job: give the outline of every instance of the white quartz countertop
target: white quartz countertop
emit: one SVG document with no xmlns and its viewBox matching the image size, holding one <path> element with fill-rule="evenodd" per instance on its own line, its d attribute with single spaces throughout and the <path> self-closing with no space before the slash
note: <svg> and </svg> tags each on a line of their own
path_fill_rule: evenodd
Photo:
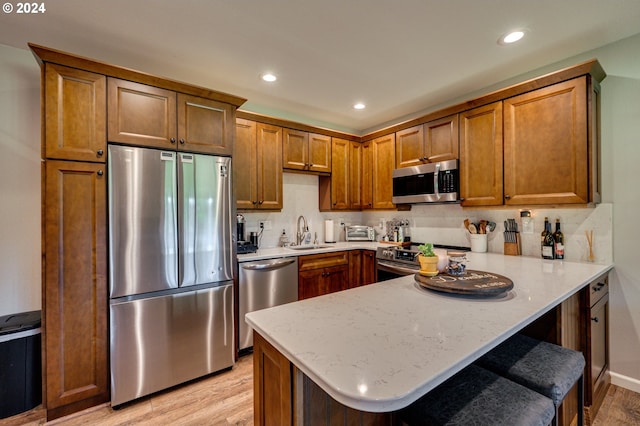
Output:
<svg viewBox="0 0 640 426">
<path fill-rule="evenodd" d="M 382 243 L 364 241 L 360 242 L 346 242 L 326 243 L 318 244 L 323 248 L 310 248 L 302 250 L 297 250 L 292 248 L 284 247 L 267 248 L 261 249 L 254 253 L 244 254 L 238 254 L 237 258 L 239 262 L 243 262 L 268 259 L 286 257 L 298 256 L 322 253 L 327 253 L 344 250 L 355 250 L 359 249 L 376 250 Z"/>
<path fill-rule="evenodd" d="M 413 275 L 249 313 L 245 317 L 251 326 L 327 393 L 342 404 L 362 411 L 387 412 L 405 407 L 456 373 L 482 355 L 581 289 L 614 266 L 545 260 L 528 257 L 482 253 L 468 253 L 468 269 L 491 272 L 511 278 L 515 287 L 504 297 L 497 299 L 473 298 L 434 292 L 418 287 Z"/>
</svg>

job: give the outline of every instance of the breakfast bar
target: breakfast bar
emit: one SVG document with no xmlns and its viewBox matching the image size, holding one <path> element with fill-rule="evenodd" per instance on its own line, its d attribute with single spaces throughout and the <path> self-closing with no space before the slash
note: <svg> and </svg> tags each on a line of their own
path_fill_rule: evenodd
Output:
<svg viewBox="0 0 640 426">
<path fill-rule="evenodd" d="M 513 280 L 514 288 L 498 297 L 481 297 L 437 292 L 417 285 L 413 275 L 313 298 L 247 314 L 246 318 L 254 330 L 254 403 L 256 424 L 271 423 L 275 418 L 281 424 L 303 424 L 317 398 L 310 396 L 310 392 L 325 393 L 330 401 L 351 413 L 390 413 L 407 406 L 513 335 L 574 296 L 595 279 L 607 273 L 614 265 L 552 261 L 520 256 L 506 256 L 488 253 L 468 253 L 468 268 L 502 275 Z"/>
</svg>

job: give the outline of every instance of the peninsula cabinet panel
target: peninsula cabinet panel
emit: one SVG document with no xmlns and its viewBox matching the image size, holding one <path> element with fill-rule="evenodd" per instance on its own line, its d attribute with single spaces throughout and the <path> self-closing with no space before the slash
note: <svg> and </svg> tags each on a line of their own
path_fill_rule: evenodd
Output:
<svg viewBox="0 0 640 426">
<path fill-rule="evenodd" d="M 502 101 L 473 109 L 460 114 L 460 178 L 461 206 L 494 206 L 503 204 L 503 166 Z"/>
<path fill-rule="evenodd" d="M 424 124 L 425 150 L 426 161 L 431 162 L 435 162 L 458 159 L 459 155 L 459 119 L 457 114 L 429 122 Z"/>
<path fill-rule="evenodd" d="M 505 204 L 510 205 L 539 204 L 584 204 L 589 202 L 589 175 L 587 105 L 587 88 L 586 77 L 581 77 L 504 100 L 504 192 Z M 542 161 L 546 158 L 554 161 Z"/>
<path fill-rule="evenodd" d="M 234 131 L 233 124 L 235 120 L 235 107 L 229 104 L 199 97 L 182 94 L 178 94 L 177 100 L 178 134 L 179 149 L 189 151 L 219 155 L 231 155 L 233 151 Z"/>
<path fill-rule="evenodd" d="M 371 170 L 373 186 L 373 209 L 393 209 L 395 206 L 392 201 L 392 174 L 395 167 L 395 134 L 391 134 L 371 140 L 372 154 Z"/>
<path fill-rule="evenodd" d="M 97 162 L 105 163 L 106 141 L 106 76 L 50 63 L 46 63 L 44 74 L 44 100 L 45 117 L 44 121 L 45 131 L 44 157 L 56 159 Z"/>
<path fill-rule="evenodd" d="M 236 208 L 242 210 L 282 210 L 282 128 L 274 126 L 243 119 L 236 119 L 236 133 L 233 163 L 234 187 L 236 198 Z"/>
<path fill-rule="evenodd" d="M 44 316 L 43 341 L 45 402 L 48 420 L 109 401 L 108 370 L 107 274 L 106 233 L 106 178 L 103 164 L 54 161 L 47 161 L 45 167 L 44 255 L 43 312 Z"/>
<path fill-rule="evenodd" d="M 256 426 L 286 426 L 295 424 L 294 412 L 296 389 L 292 364 L 260 335 L 254 331 L 253 335 L 254 343 L 253 351 L 254 403 L 254 422 Z"/>
<path fill-rule="evenodd" d="M 593 420 L 602 404 L 611 382 L 611 377 L 609 369 L 609 307 L 608 274 L 604 274 L 591 282 L 588 291 L 583 291 L 581 303 L 584 316 L 583 324 L 585 331 L 584 351 L 586 360 L 585 377 L 585 396 L 586 416 L 587 420 Z"/>
<path fill-rule="evenodd" d="M 169 149 L 176 149 L 177 135 L 176 105 L 176 93 L 171 91 L 138 83 L 112 78 L 108 78 L 108 141 L 142 146 Z"/>
</svg>

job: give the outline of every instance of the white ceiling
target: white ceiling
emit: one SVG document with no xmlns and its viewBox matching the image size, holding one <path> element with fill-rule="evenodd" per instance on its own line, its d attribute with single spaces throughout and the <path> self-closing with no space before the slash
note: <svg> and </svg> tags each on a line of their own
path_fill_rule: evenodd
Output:
<svg viewBox="0 0 640 426">
<path fill-rule="evenodd" d="M 31 42 L 110 63 L 199 85 L 249 98 L 243 109 L 359 134 L 382 124 L 444 103 L 479 89 L 635 34 L 640 32 L 640 0 L 223 0 L 43 0 L 47 12 L 32 15 L 0 14 L 0 43 L 26 49 L 26 43 Z M 513 28 L 526 28 L 529 35 L 517 45 L 499 46 L 496 39 Z M 258 78 L 266 69 L 275 72 L 280 79 L 271 86 Z M 352 110 L 356 100 L 368 104 L 364 111 Z"/>
</svg>

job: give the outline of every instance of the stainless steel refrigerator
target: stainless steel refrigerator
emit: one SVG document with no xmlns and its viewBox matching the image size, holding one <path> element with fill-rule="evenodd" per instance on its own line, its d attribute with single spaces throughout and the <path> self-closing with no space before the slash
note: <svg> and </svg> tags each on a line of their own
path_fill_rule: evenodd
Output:
<svg viewBox="0 0 640 426">
<path fill-rule="evenodd" d="M 233 293 L 233 234 L 230 158 L 152 149 L 110 145 L 108 159 L 110 293 L 110 332 L 111 402 L 114 406 L 174 385 L 232 366 L 234 361 Z"/>
</svg>

